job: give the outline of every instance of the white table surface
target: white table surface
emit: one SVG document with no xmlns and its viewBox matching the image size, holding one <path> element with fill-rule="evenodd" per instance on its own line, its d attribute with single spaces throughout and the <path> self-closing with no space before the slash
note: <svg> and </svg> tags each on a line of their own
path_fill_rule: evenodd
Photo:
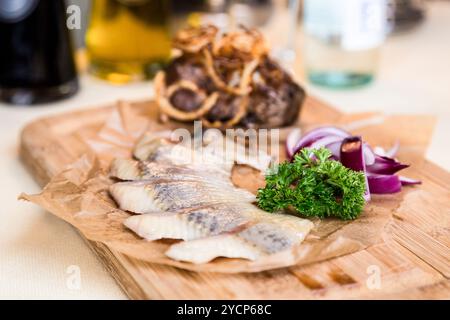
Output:
<svg viewBox="0 0 450 320">
<path fill-rule="evenodd" d="M 117 99 L 139 99 L 152 97 L 152 90 L 149 82 L 119 87 L 110 85 L 87 76 L 81 76 L 81 91 L 71 99 L 51 105 L 29 108 L 12 107 L 0 104 L 0 204 L 0 298 L 39 299 L 125 299 L 124 294 L 72 227 L 33 204 L 16 201 L 17 197 L 21 192 L 36 193 L 40 189 L 19 161 L 18 156 L 18 136 L 21 129 L 27 122 L 42 116 L 111 102 Z M 437 2 L 430 5 L 426 22 L 412 32 L 391 37 L 384 46 L 379 74 L 375 83 L 365 88 L 351 91 L 336 91 L 307 86 L 309 92 L 347 112 L 355 112 L 372 110 L 395 113 L 435 114 L 438 119 L 432 142 L 427 153 L 428 158 L 450 171 L 450 152 L 448 146 L 450 129 L 450 3 Z M 80 271 L 81 287 L 76 290 L 66 284 L 73 274 L 70 266 L 78 266 Z"/>
</svg>

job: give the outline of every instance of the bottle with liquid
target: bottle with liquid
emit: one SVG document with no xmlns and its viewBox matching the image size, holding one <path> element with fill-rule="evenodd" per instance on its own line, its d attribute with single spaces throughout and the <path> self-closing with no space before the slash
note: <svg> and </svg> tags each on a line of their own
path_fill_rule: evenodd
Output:
<svg viewBox="0 0 450 320">
<path fill-rule="evenodd" d="M 92 2 L 90 21 L 86 36 L 86 43 L 90 64 L 90 73 L 114 83 L 125 83 L 140 80 L 149 79 L 169 60 L 171 49 L 169 27 L 169 0 L 96 0 Z"/>
<path fill-rule="evenodd" d="M 0 101 L 15 104 L 27 105 L 53 101 L 72 96 L 78 89 L 78 84 L 69 31 L 66 26 L 66 8 L 63 0 L 48 1 L 44 0 L 0 0 Z"/>
<path fill-rule="evenodd" d="M 307 77 L 312 83 L 333 88 L 349 88 L 363 85 L 372 81 L 375 75 L 379 57 L 380 47 L 384 40 L 386 32 L 386 20 L 387 4 L 386 0 L 304 0 L 304 26 L 305 30 L 304 59 Z"/>
</svg>

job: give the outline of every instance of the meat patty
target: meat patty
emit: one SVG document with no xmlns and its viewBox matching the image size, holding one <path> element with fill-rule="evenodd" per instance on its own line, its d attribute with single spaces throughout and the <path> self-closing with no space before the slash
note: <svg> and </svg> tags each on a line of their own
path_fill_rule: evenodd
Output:
<svg viewBox="0 0 450 320">
<path fill-rule="evenodd" d="M 231 120 L 235 116 L 239 109 L 240 97 L 227 93 L 220 93 L 219 97 L 216 103 L 209 112 L 206 116 L 206 119 L 211 122 L 217 121 L 224 122 Z"/>
<path fill-rule="evenodd" d="M 202 62 L 198 58 L 194 56 L 188 55 L 184 55 L 174 60 L 167 66 L 165 70 L 166 74 L 166 85 L 168 86 L 182 79 L 190 81 L 194 83 L 201 89 L 209 93 L 215 90 L 214 84 L 212 80 L 207 73 Z"/>
<path fill-rule="evenodd" d="M 290 125 L 296 121 L 302 104 L 306 96 L 305 92 L 280 65 L 267 56 L 264 56 L 252 76 L 251 89 L 245 115 L 238 124 L 242 127 L 253 128 L 270 128 Z M 212 109 L 206 114 L 206 119 L 211 123 L 219 121 L 224 123 L 232 119 L 239 111 L 242 96 L 217 88 L 205 67 L 204 62 L 198 54 L 184 53 L 182 56 L 173 60 L 165 70 L 166 76 L 166 87 L 181 80 L 186 80 L 194 83 L 208 95 L 214 92 L 219 92 L 219 97 Z M 196 110 L 201 107 L 204 96 L 188 88 L 181 88 L 171 94 L 169 101 L 176 108 L 182 111 L 189 112 Z M 219 70 L 219 74 L 227 81 L 229 76 L 235 73 L 234 69 L 242 66 L 238 62 L 228 59 L 220 59 L 216 57 L 215 68 Z"/>
<path fill-rule="evenodd" d="M 170 99 L 170 103 L 176 108 L 180 110 L 188 112 L 193 111 L 199 108 L 203 101 L 202 97 L 197 93 L 189 89 L 181 88 L 176 91 L 171 95 Z"/>
</svg>

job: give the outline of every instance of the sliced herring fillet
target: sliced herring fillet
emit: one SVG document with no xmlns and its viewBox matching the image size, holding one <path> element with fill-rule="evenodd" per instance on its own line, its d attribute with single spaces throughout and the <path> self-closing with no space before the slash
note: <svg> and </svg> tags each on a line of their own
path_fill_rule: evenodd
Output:
<svg viewBox="0 0 450 320">
<path fill-rule="evenodd" d="M 178 211 L 179 212 L 159 212 L 132 216 L 126 219 L 124 224 L 138 235 L 148 240 L 156 240 L 165 238 L 170 239 L 175 239 L 190 240 L 227 233 L 236 232 L 243 229 L 251 221 L 240 214 L 236 208 L 230 207 L 223 204 L 209 206 Z"/>
<path fill-rule="evenodd" d="M 225 158 L 206 151 L 202 148 L 197 148 L 189 147 L 180 143 L 174 143 L 164 138 L 147 134 L 138 142 L 133 153 L 134 157 L 139 160 L 176 165 L 194 165 L 206 167 L 216 170 L 222 170 L 225 174 L 230 174 L 233 165 L 233 161 L 228 161 Z"/>
<path fill-rule="evenodd" d="M 259 222 L 260 229 L 251 228 L 249 231 L 260 230 L 264 223 L 268 224 L 270 232 L 277 228 L 277 224 L 281 224 L 283 228 L 286 232 L 303 234 L 309 227 L 311 223 L 307 220 L 301 219 L 293 216 L 281 214 L 270 214 L 262 211 L 249 203 L 221 203 L 185 209 L 174 212 L 149 212 L 143 215 L 136 215 L 129 218 L 124 222 L 126 226 L 142 237 L 148 240 L 153 240 L 165 238 L 189 240 L 222 234 L 223 233 L 235 233 L 240 232 L 254 224 Z M 245 239 L 247 233 L 242 231 L 242 235 Z"/>
<path fill-rule="evenodd" d="M 295 233 L 297 232 L 300 234 L 300 238 L 302 238 L 302 234 L 306 232 L 307 233 L 313 228 L 314 224 L 309 220 L 298 217 L 293 215 L 281 213 L 269 213 L 255 207 L 253 204 L 243 203 L 242 206 L 251 206 L 253 210 L 251 211 L 247 211 L 247 217 L 256 221 L 269 223 L 278 226 Z"/>
<path fill-rule="evenodd" d="M 148 213 L 160 211 L 168 211 L 201 206 L 216 203 L 247 202 L 251 202 L 255 201 L 255 196 L 251 193 L 245 190 L 232 187 L 226 187 L 220 184 L 208 183 L 208 184 L 197 181 L 157 180 L 153 181 L 143 180 L 144 181 L 123 182 L 117 183 L 110 186 L 109 191 L 121 209 L 137 213 Z"/>
<path fill-rule="evenodd" d="M 204 148 L 205 151 L 216 156 L 231 162 L 238 164 L 246 165 L 254 168 L 262 172 L 266 171 L 274 160 L 267 152 L 258 149 L 258 142 L 253 141 L 250 146 L 246 146 L 244 142 L 245 136 L 241 137 L 237 137 L 237 139 L 242 141 L 234 141 L 234 138 L 226 138 L 222 136 L 209 140 Z"/>
<path fill-rule="evenodd" d="M 246 148 L 244 144 L 235 142 L 231 138 L 226 138 L 222 135 L 208 141 L 200 147 L 192 147 L 181 144 L 177 144 L 172 142 L 166 138 L 151 134 L 146 134 L 137 144 L 133 154 L 137 159 L 145 161 L 164 162 L 169 162 L 176 165 L 181 165 L 200 164 L 220 168 L 227 172 L 230 172 L 234 163 L 247 165 L 263 172 L 267 170 L 274 159 L 265 152 Z"/>
<path fill-rule="evenodd" d="M 181 242 L 173 245 L 166 251 L 166 255 L 171 259 L 199 264 L 208 262 L 218 257 L 237 258 L 241 258 L 251 260 L 255 260 L 264 254 L 261 250 L 242 239 L 236 236 L 230 235 L 220 235 L 218 236 L 195 240 Z"/>
<path fill-rule="evenodd" d="M 235 187 L 231 181 L 231 165 L 226 161 L 222 161 L 220 143 L 207 145 L 206 158 L 203 149 L 194 150 L 172 143 L 169 139 L 147 134 L 137 145 L 134 156 L 141 161 L 122 159 L 116 159 L 111 166 L 111 176 L 127 181 L 110 185 L 110 192 L 121 209 L 137 213 L 147 213 L 130 217 L 123 223 L 138 235 L 150 241 L 167 238 L 185 240 L 170 246 L 166 253 L 171 259 L 196 263 L 205 263 L 217 257 L 239 258 L 255 260 L 261 257 L 287 252 L 302 242 L 313 226 L 310 221 L 286 214 L 268 213 L 254 206 L 255 196 L 250 192 Z M 262 170 L 268 162 L 255 162 L 252 158 L 249 164 Z M 245 163 L 242 152 L 231 162 Z M 202 162 L 190 162 L 193 156 L 197 159 L 200 152 Z"/>
<path fill-rule="evenodd" d="M 133 154 L 137 159 L 142 160 L 149 160 L 155 152 L 162 147 L 172 145 L 169 139 L 171 132 L 169 131 L 163 131 L 164 133 L 163 135 L 159 135 L 154 133 L 147 132 L 137 143 L 134 149 Z"/>
<path fill-rule="evenodd" d="M 143 161 L 139 161 L 128 159 L 121 159 L 117 158 L 112 162 L 110 170 L 110 175 L 121 180 L 129 181 L 150 180 L 160 179 L 171 180 L 199 180 L 207 182 L 212 181 L 216 184 L 227 185 L 231 186 L 232 184 L 229 178 L 229 175 L 220 170 L 215 170 L 211 168 L 199 166 L 175 166 L 171 164 L 166 164 L 154 162 Z"/>
<path fill-rule="evenodd" d="M 290 228 L 283 228 L 283 225 L 279 225 L 264 222 L 255 224 L 235 234 L 227 234 L 211 237 L 181 242 L 173 245 L 166 251 L 166 255 L 172 259 L 176 260 L 189 262 L 198 264 L 202 263 L 206 263 L 218 257 L 237 258 L 241 258 L 251 260 L 255 260 L 263 256 L 275 254 L 291 249 L 302 242 L 313 226 L 309 220 L 299 219 L 304 220 L 302 228 L 294 229 Z"/>
</svg>

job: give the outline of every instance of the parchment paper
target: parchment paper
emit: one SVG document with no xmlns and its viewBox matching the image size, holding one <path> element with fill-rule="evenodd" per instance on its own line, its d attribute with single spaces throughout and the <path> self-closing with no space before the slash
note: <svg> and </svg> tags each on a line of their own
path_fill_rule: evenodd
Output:
<svg viewBox="0 0 450 320">
<path fill-rule="evenodd" d="M 119 102 L 104 125 L 94 138 L 90 137 L 84 141 L 90 149 L 79 159 L 53 178 L 39 195 L 21 195 L 21 198 L 37 204 L 76 227 L 86 238 L 104 243 L 111 248 L 132 257 L 154 263 L 165 264 L 195 271 L 221 272 L 225 273 L 254 272 L 316 262 L 361 250 L 382 240 L 383 229 L 391 217 L 392 211 L 399 206 L 407 190 L 395 195 L 375 196 L 358 219 L 353 221 L 343 221 L 336 219 L 314 220 L 315 227 L 303 243 L 290 251 L 253 261 L 238 259 L 220 258 L 205 264 L 194 264 L 176 261 L 166 257 L 164 253 L 173 241 L 165 240 L 150 242 L 142 239 L 123 226 L 122 221 L 131 214 L 118 209 L 106 190 L 113 182 L 108 176 L 108 167 L 111 160 L 116 157 L 131 157 L 131 151 L 138 138 L 148 130 L 159 130 L 177 127 L 177 124 L 162 125 L 153 117 L 143 116 L 127 103 Z M 360 117 L 336 118 L 336 124 L 353 123 L 356 132 L 375 132 L 379 137 L 370 137 L 374 140 L 390 143 L 394 141 L 381 132 L 392 134 L 396 122 L 400 118 L 393 119 L 369 120 L 379 115 L 368 114 Z M 243 166 L 235 166 L 232 179 L 237 186 L 245 188 L 253 192 L 263 185 L 264 180 L 260 173 L 253 169 Z M 424 149 L 422 144 L 414 146 L 414 140 L 405 134 L 405 139 L 397 135 L 397 139 L 404 143 L 410 152 L 405 153 L 417 162 L 420 157 L 420 150 Z M 414 123 L 414 117 L 406 120 Z M 315 126 L 312 122 L 307 126 Z M 428 138 L 421 137 L 425 142 Z"/>
</svg>

